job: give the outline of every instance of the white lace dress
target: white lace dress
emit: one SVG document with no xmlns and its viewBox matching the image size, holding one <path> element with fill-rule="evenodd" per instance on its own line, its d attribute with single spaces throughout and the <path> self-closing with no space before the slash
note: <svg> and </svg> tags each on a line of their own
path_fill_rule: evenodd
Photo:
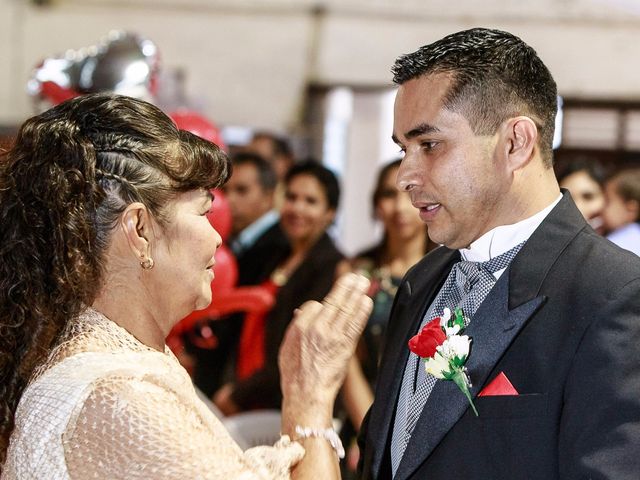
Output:
<svg viewBox="0 0 640 480">
<path fill-rule="evenodd" d="M 60 344 L 36 374 L 22 396 L 16 414 L 16 425 L 2 470 L 1 479 L 177 479 L 289 479 L 290 468 L 305 454 L 302 447 L 285 439 L 272 447 L 259 447 L 243 452 L 231 438 L 221 423 L 197 397 L 188 375 L 168 349 L 164 353 L 153 350 L 141 343 L 125 330 L 90 308 L 71 323 Z"/>
</svg>

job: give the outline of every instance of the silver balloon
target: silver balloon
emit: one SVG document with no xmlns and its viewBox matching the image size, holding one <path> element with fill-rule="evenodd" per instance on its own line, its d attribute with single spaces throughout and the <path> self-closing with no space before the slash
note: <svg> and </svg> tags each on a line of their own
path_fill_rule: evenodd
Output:
<svg viewBox="0 0 640 480">
<path fill-rule="evenodd" d="M 63 56 L 47 58 L 35 69 L 27 86 L 28 93 L 36 100 L 44 100 L 55 104 L 63 100 L 65 96 L 103 91 L 110 91 L 143 99 L 149 101 L 153 100 L 153 90 L 159 64 L 158 50 L 153 42 L 136 34 L 122 31 L 112 31 L 99 44 L 75 50 L 68 50 Z"/>
</svg>

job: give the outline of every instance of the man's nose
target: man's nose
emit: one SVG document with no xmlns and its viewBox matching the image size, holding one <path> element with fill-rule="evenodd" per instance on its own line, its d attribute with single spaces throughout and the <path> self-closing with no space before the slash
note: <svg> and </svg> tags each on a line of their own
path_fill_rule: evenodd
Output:
<svg viewBox="0 0 640 480">
<path fill-rule="evenodd" d="M 396 186 L 400 191 L 408 192 L 420 184 L 419 175 L 419 171 L 412 157 L 408 154 L 406 154 L 401 163 L 398 172 L 396 180 Z"/>
</svg>

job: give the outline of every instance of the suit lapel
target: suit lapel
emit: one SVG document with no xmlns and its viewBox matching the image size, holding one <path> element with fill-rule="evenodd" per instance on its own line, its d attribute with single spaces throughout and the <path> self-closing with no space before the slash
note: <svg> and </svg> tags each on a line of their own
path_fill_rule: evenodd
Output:
<svg viewBox="0 0 640 480">
<path fill-rule="evenodd" d="M 367 436 L 367 444 L 375 446 L 364 453 L 372 458 L 364 460 L 371 468 L 373 478 L 378 476 L 392 426 L 395 408 L 405 366 L 409 353 L 407 342 L 416 332 L 421 322 L 424 312 L 439 290 L 453 264 L 459 260 L 459 253 L 443 247 L 432 252 L 433 263 L 429 262 L 429 268 L 425 269 L 422 262 L 416 265 L 416 270 L 411 272 L 401 286 L 394 305 L 391 317 L 393 324 L 389 325 L 386 347 L 381 361 L 378 384 L 386 386 L 376 390 L 376 398 L 371 410 Z"/>
<path fill-rule="evenodd" d="M 478 310 L 465 333 L 472 338 L 472 347 L 466 364 L 472 385 L 471 393 L 475 398 L 495 365 L 527 321 L 543 303 L 544 297 L 537 297 L 511 311 L 508 310 L 509 282 L 508 275 L 504 274 L 498 281 Z M 467 399 L 454 383 L 449 381 L 438 381 L 434 387 L 417 423 L 394 479 L 403 480 L 409 477 L 426 459 L 446 434 L 470 407 Z"/>
</svg>

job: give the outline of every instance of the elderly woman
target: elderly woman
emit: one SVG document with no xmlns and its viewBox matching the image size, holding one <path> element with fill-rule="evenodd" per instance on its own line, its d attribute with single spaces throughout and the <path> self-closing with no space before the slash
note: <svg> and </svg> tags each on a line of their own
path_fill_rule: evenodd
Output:
<svg viewBox="0 0 640 480">
<path fill-rule="evenodd" d="M 0 407 L 0 457 L 2 479 L 167 478 L 289 478 L 291 467 L 296 478 L 338 478 L 335 438 L 329 427 L 334 399 L 344 374 L 345 366 L 370 306 L 363 294 L 367 281 L 354 276 L 341 280 L 324 303 L 306 303 L 299 311 L 281 349 L 284 404 L 281 442 L 242 453 L 219 422 L 197 398 L 188 376 L 164 344 L 165 336 L 179 319 L 210 302 L 215 251 L 221 240 L 205 216 L 211 205 L 210 189 L 221 185 L 229 175 L 228 159 L 216 146 L 177 128 L 159 109 L 143 101 L 100 93 L 71 100 L 25 122 L 12 149 L 0 160 Z"/>
</svg>

